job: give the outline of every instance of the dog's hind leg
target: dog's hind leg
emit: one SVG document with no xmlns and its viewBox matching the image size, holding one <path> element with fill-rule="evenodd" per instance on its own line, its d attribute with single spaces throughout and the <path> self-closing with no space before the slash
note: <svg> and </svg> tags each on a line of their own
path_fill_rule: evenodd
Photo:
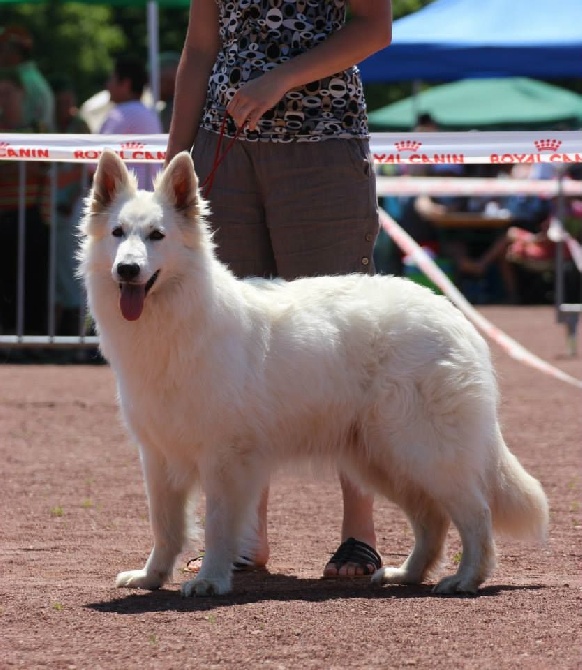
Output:
<svg viewBox="0 0 582 670">
<path fill-rule="evenodd" d="M 189 488 L 175 486 L 175 482 L 169 481 L 164 461 L 152 452 L 142 452 L 142 460 L 149 504 L 150 521 L 154 539 L 154 546 L 143 569 L 120 572 L 116 579 L 116 587 L 158 589 L 171 577 L 176 557 L 182 549 L 187 535 L 187 505 L 189 494 Z"/>
<path fill-rule="evenodd" d="M 382 584 L 386 583 L 399 584 L 418 584 L 423 582 L 427 575 L 440 561 L 450 520 L 447 514 L 433 500 L 425 499 L 420 501 L 416 495 L 416 500 L 414 508 L 410 505 L 404 506 L 413 529 L 415 540 L 415 544 L 413 550 L 400 567 L 383 567 L 376 571 L 372 578 L 373 583 Z"/>
<path fill-rule="evenodd" d="M 441 580 L 434 588 L 435 593 L 445 595 L 460 593 L 477 593 L 479 585 L 485 581 L 495 566 L 495 546 L 493 542 L 491 512 L 487 503 L 481 493 L 467 486 L 464 494 L 457 500 L 442 501 L 450 515 L 460 534 L 462 543 L 462 556 L 457 573 Z"/>
</svg>

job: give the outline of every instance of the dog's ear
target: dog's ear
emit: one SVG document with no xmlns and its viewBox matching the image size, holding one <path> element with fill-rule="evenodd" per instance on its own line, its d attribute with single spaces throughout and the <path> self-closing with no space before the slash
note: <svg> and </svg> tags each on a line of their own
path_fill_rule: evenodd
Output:
<svg viewBox="0 0 582 670">
<path fill-rule="evenodd" d="M 176 210 L 184 214 L 186 218 L 193 219 L 200 213 L 198 187 L 198 181 L 191 156 L 185 150 L 174 157 L 156 182 L 155 190 L 163 194 L 166 199 L 174 206 Z"/>
<path fill-rule="evenodd" d="M 105 149 L 101 155 L 93 181 L 93 187 L 91 197 L 91 213 L 98 213 L 104 210 L 114 199 L 119 192 L 130 184 L 130 175 L 124 163 L 118 155 L 109 149 Z"/>
</svg>

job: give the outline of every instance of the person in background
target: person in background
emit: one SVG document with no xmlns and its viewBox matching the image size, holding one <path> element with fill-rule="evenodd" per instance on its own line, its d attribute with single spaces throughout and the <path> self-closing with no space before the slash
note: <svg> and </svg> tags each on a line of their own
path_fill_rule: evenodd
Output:
<svg viewBox="0 0 582 670">
<path fill-rule="evenodd" d="M 55 108 L 54 97 L 50 86 L 32 58 L 34 42 L 32 37 L 27 30 L 19 26 L 8 26 L 0 29 L 0 67 L 13 68 L 18 69 L 24 87 L 25 95 L 23 105 L 24 122 L 26 126 L 50 132 L 54 130 L 55 120 Z"/>
<path fill-rule="evenodd" d="M 416 123 L 413 129 L 414 132 L 439 132 L 440 129 L 438 124 L 432 115 L 428 112 L 422 112 L 417 118 Z"/>
<path fill-rule="evenodd" d="M 180 58 L 180 54 L 176 52 L 164 52 L 159 56 L 160 91 L 159 96 L 163 106 L 160 111 L 160 116 L 163 132 L 168 133 L 170 126 L 173 110 L 174 103 L 175 85 L 177 70 Z"/>
<path fill-rule="evenodd" d="M 464 270 L 466 274 L 475 277 L 483 277 L 493 265 L 497 268 L 503 283 L 505 301 L 511 304 L 519 304 L 522 300 L 520 287 L 515 265 L 520 262 L 520 258 L 526 258 L 528 253 L 534 254 L 545 252 L 545 257 L 537 260 L 543 260 L 552 266 L 553 254 L 550 250 L 551 242 L 546 238 L 551 214 L 551 202 L 539 196 L 515 193 L 505 197 L 491 200 L 486 205 L 491 210 L 506 212 L 511 224 L 507 229 L 494 232 L 487 246 L 472 258 L 465 259 Z M 531 179 L 533 174 L 532 164 L 517 164 L 512 166 L 509 172 L 509 179 Z"/>
<path fill-rule="evenodd" d="M 48 241 L 47 210 L 48 196 L 47 163 L 28 161 L 24 164 L 24 207 L 25 235 L 24 258 L 25 265 L 24 284 L 24 334 L 46 334 L 47 318 Z M 18 262 L 20 241 L 19 236 L 19 209 L 21 169 L 17 161 L 0 161 L 0 331 L 7 334 L 15 333 L 17 328 Z M 12 133 L 30 133 L 44 130 L 37 122 L 34 127 L 26 122 L 25 109 L 26 93 L 19 68 L 0 70 L 0 131 Z"/>
<path fill-rule="evenodd" d="M 79 163 L 57 163 L 56 219 L 55 223 L 56 245 L 56 260 L 55 313 L 56 335 L 74 335 L 80 332 L 81 287 L 75 276 L 75 268 L 74 251 L 76 247 L 76 227 L 81 215 L 82 201 L 85 185 L 83 165 Z M 71 78 L 63 73 L 58 73 L 49 78 L 55 98 L 56 131 L 61 134 L 89 134 L 90 130 L 86 122 L 81 118 L 77 105 L 77 95 Z"/>
<path fill-rule="evenodd" d="M 420 193 L 417 195 L 407 196 L 400 199 L 400 208 L 396 218 L 402 229 L 410 235 L 414 241 L 432 256 L 445 256 L 453 258 L 458 262 L 463 258 L 466 252 L 458 240 L 443 234 L 442 230 L 437 226 L 436 220 L 451 212 L 458 212 L 464 209 L 466 199 L 456 196 L 434 196 Z M 395 244 L 390 239 L 382 262 L 384 274 L 406 275 L 403 251 Z M 463 165 L 443 165 L 433 166 L 428 165 L 420 166 L 414 165 L 416 176 L 463 177 Z"/>
<path fill-rule="evenodd" d="M 450 198 L 437 198 L 420 193 L 406 197 L 390 196 L 383 198 L 382 206 L 417 243 L 433 256 L 440 252 L 439 232 L 431 217 L 459 207 L 458 201 Z M 374 259 L 377 271 L 383 274 L 392 274 L 400 276 L 405 274 L 404 256 L 402 251 L 385 231 L 381 229 L 374 248 Z M 438 174 L 438 167 L 448 166 L 432 166 L 425 164 L 414 164 L 414 165 L 380 166 L 380 174 L 391 174 L 397 176 L 409 176 L 424 177 Z M 412 130 L 417 133 L 439 132 L 439 126 L 429 112 L 423 112 L 417 118 Z M 458 177 L 460 166 L 450 166 L 454 175 Z"/>
<path fill-rule="evenodd" d="M 168 141 L 167 162 L 180 151 L 193 149 L 194 164 L 202 184 L 211 175 L 213 185 L 202 192 L 209 199 L 219 258 L 238 276 L 278 276 L 289 280 L 303 276 L 373 271 L 372 252 L 378 229 L 377 199 L 362 81 L 355 64 L 388 45 L 391 39 L 392 11 L 390 0 L 338 0 L 334 2 L 300 0 L 282 5 L 276 0 L 257 1 L 191 0 L 189 25 L 177 75 L 174 108 Z M 373 517 L 373 500 L 340 473 L 344 504 L 341 544 L 323 570 L 327 578 L 370 574 L 380 567 Z M 268 491 L 264 492 L 258 510 L 258 532 L 238 562 L 259 567 L 268 561 L 267 514 Z M 217 169 L 213 159 L 220 144 L 230 147 Z"/>
<path fill-rule="evenodd" d="M 111 101 L 116 104 L 108 113 L 100 129 L 100 134 L 135 135 L 162 134 L 162 129 L 159 117 L 155 111 L 145 106 L 141 100 L 148 79 L 148 75 L 143 60 L 133 56 L 122 55 L 117 58 L 112 72 L 106 85 Z M 137 175 L 139 189 L 151 190 L 153 186 L 153 179 L 159 168 L 148 164 L 129 163 L 128 167 Z"/>
</svg>

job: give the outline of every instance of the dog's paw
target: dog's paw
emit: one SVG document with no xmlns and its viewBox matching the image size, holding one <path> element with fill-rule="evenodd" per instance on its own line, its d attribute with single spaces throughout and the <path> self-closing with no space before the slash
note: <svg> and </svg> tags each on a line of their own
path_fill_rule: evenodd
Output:
<svg viewBox="0 0 582 670">
<path fill-rule="evenodd" d="M 432 592 L 438 595 L 477 595 L 479 584 L 475 582 L 475 580 L 464 578 L 462 575 L 456 574 L 444 578 L 435 585 Z"/>
<path fill-rule="evenodd" d="M 118 573 L 115 583 L 116 587 L 121 588 L 140 588 L 150 590 L 155 590 L 161 587 L 164 581 L 163 575 L 149 572 L 144 569 L 140 570 L 136 570 L 126 571 Z"/>
<path fill-rule="evenodd" d="M 371 579 L 372 583 L 377 585 L 386 584 L 396 584 L 407 585 L 420 583 L 422 580 L 417 578 L 404 568 L 382 567 L 374 573 Z"/>
<path fill-rule="evenodd" d="M 208 596 L 223 595 L 231 591 L 231 584 L 230 579 L 203 578 L 197 577 L 197 578 L 187 581 L 181 586 L 181 595 L 185 597 L 200 596 Z"/>
</svg>

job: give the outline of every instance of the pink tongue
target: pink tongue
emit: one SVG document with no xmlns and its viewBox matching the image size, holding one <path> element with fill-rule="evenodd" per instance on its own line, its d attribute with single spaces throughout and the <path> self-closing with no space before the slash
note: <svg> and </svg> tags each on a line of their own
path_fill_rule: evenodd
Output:
<svg viewBox="0 0 582 670">
<path fill-rule="evenodd" d="M 134 321 L 138 319 L 142 313 L 145 297 L 145 285 L 127 284 L 121 284 L 120 305 L 120 309 L 124 318 L 129 321 Z"/>
</svg>

